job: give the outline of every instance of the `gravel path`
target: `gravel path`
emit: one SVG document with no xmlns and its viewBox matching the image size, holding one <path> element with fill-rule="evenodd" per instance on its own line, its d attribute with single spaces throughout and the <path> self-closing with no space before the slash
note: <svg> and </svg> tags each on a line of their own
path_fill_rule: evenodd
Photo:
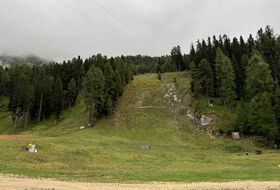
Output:
<svg viewBox="0 0 280 190">
<path fill-rule="evenodd" d="M 242 181 L 232 182 L 216 183 L 210 182 L 188 183 L 162 183 L 154 182 L 156 183 L 134 184 L 129 184 L 107 183 L 89 183 L 73 182 L 69 182 L 59 181 L 51 179 L 39 179 L 21 178 L 13 176 L 0 174 L 0 189 L 3 190 L 79 190 L 141 190 L 194 190 L 192 189 L 201 190 L 213 189 L 218 190 L 276 190 L 280 190 L 280 182 L 272 182 Z"/>
</svg>

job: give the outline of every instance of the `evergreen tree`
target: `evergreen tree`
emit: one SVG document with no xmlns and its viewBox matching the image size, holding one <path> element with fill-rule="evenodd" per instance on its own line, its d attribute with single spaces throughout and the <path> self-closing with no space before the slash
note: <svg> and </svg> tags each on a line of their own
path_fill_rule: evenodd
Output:
<svg viewBox="0 0 280 190">
<path fill-rule="evenodd" d="M 184 69 L 183 66 L 183 61 L 181 51 L 180 46 L 178 46 L 174 47 L 171 51 L 171 57 L 172 61 L 176 66 L 176 70 L 179 71 L 183 70 Z"/>
<path fill-rule="evenodd" d="M 278 126 L 280 126 L 280 92 L 277 88 L 275 94 L 275 95 L 273 99 L 274 100 L 273 103 L 273 109 L 275 114 L 275 118 Z"/>
<path fill-rule="evenodd" d="M 99 68 L 91 67 L 84 81 L 84 92 L 85 102 L 87 106 L 88 114 L 88 125 L 91 126 L 96 120 L 98 113 L 98 106 L 102 104 L 104 101 L 104 93 L 103 95 L 104 90 L 104 86 L 105 80 L 101 70 Z"/>
<path fill-rule="evenodd" d="M 33 110 L 32 117 L 37 117 L 38 121 L 38 125 L 42 119 L 43 120 L 52 114 L 53 114 L 53 98 L 54 100 L 53 94 L 54 78 L 50 76 L 47 74 L 46 69 L 45 67 L 41 67 L 38 72 L 38 73 L 34 78 L 34 85 L 35 93 L 34 106 Z"/>
<path fill-rule="evenodd" d="M 161 74 L 159 70 L 158 74 L 158 78 L 157 76 L 158 80 L 161 80 Z"/>
<path fill-rule="evenodd" d="M 215 61 L 216 63 L 215 65 L 216 75 L 218 86 L 218 92 L 219 96 L 223 99 L 224 105 L 231 104 L 232 104 L 235 97 L 235 75 L 232 64 L 229 58 L 223 54 L 221 48 L 218 48 L 216 53 L 216 57 Z"/>
<path fill-rule="evenodd" d="M 260 93 L 262 93 L 266 92 L 271 95 L 272 94 L 273 86 L 274 86 L 269 65 L 265 63 L 265 62 L 259 54 L 258 52 L 255 52 L 249 62 L 249 65 L 246 71 L 247 75 L 246 83 L 246 87 L 247 97 L 251 98 Z"/>
<path fill-rule="evenodd" d="M 11 91 L 10 102 L 9 107 L 12 112 L 12 116 L 14 120 L 14 132 L 16 132 L 18 120 L 27 110 L 28 107 L 28 111 L 29 110 L 32 103 L 32 98 L 31 96 L 33 95 L 30 89 L 30 82 L 31 70 L 30 66 L 26 65 L 18 66 L 19 65 L 16 66 L 10 70 L 11 80 L 11 87 L 12 87 Z"/>
<path fill-rule="evenodd" d="M 248 65 L 249 58 L 248 58 L 247 54 L 243 54 L 241 57 L 241 59 L 239 68 L 240 70 L 239 69 L 240 74 L 238 75 L 240 84 L 240 96 L 241 98 L 245 98 L 245 84 L 246 76 L 246 72 Z"/>
<path fill-rule="evenodd" d="M 248 57 L 251 57 L 252 55 L 255 43 L 255 41 L 253 37 L 252 38 L 252 34 L 250 34 L 248 40 L 247 39 L 248 53 Z"/>
<path fill-rule="evenodd" d="M 242 82 L 245 82 L 241 80 L 243 79 L 242 78 L 241 74 L 242 76 L 240 65 L 236 58 L 236 57 L 233 53 L 232 60 L 235 75 L 235 79 L 236 93 L 238 100 L 241 96 L 242 92 Z"/>
<path fill-rule="evenodd" d="M 112 101 L 110 97 L 109 96 L 106 102 L 107 102 L 106 108 L 107 110 L 107 115 L 110 116 L 112 115 L 113 111 L 113 105 Z"/>
<path fill-rule="evenodd" d="M 276 50 L 275 52 L 276 46 L 276 38 L 274 34 L 273 30 L 270 26 L 266 26 L 265 31 L 264 32 L 261 28 L 258 32 L 256 43 L 256 48 L 262 55 L 265 61 L 269 64 L 272 71 L 272 74 L 275 79 L 275 77 L 279 68 L 276 61 Z"/>
<path fill-rule="evenodd" d="M 22 109 L 24 113 L 24 129 L 25 131 L 28 123 L 28 121 L 29 117 L 31 112 L 31 110 L 34 104 L 34 89 L 33 85 L 29 83 L 26 80 L 25 86 L 24 84 L 22 93 L 23 99 L 23 105 Z"/>
<path fill-rule="evenodd" d="M 72 78 L 69 83 L 68 86 L 67 91 L 66 95 L 67 93 L 67 97 L 69 109 L 70 111 L 71 106 L 74 105 L 77 97 L 77 94 L 76 83 L 74 78 Z"/>
<path fill-rule="evenodd" d="M 56 79 L 53 89 L 53 106 L 55 119 L 55 123 L 56 125 L 56 120 L 60 118 L 59 117 L 61 113 L 63 105 L 63 100 L 64 102 L 63 97 L 64 97 L 63 94 L 63 87 L 62 82 L 59 76 L 57 76 Z"/>
<path fill-rule="evenodd" d="M 210 97 L 214 96 L 213 95 L 214 89 L 213 91 L 214 85 L 214 79 L 212 71 L 210 65 L 206 59 L 203 59 L 199 62 L 198 67 L 198 75 L 197 77 L 200 82 L 198 84 L 200 85 L 201 93 L 207 96 L 208 100 L 208 104 L 210 104 Z"/>
<path fill-rule="evenodd" d="M 15 81 L 15 85 L 13 91 L 12 89 L 12 94 L 10 99 L 10 103 L 9 105 L 11 112 L 12 110 L 12 115 L 14 122 L 14 131 L 15 133 L 17 129 L 17 125 L 19 117 L 21 117 L 23 112 L 22 111 L 23 103 L 22 98 L 23 100 L 22 92 L 25 84 L 26 82 L 23 73 L 20 73 L 18 77 L 17 81 Z"/>
<path fill-rule="evenodd" d="M 237 106 L 236 111 L 237 115 L 236 122 L 236 131 L 239 131 L 244 134 L 249 134 L 250 129 L 249 124 L 248 116 L 249 110 L 249 108 L 246 102 L 242 100 L 241 101 Z"/>
<path fill-rule="evenodd" d="M 120 75 L 118 71 L 119 70 L 116 70 L 114 75 L 115 79 L 114 77 L 115 87 L 115 89 L 116 93 L 115 91 L 116 97 L 120 97 L 118 96 L 122 95 L 122 90 L 123 88 Z"/>
<path fill-rule="evenodd" d="M 4 75 L 5 71 L 1 65 L 0 66 L 0 99 L 1 101 L 1 96 L 5 95 L 4 94 L 5 84 Z"/>
<path fill-rule="evenodd" d="M 276 43 L 275 51 L 276 51 L 275 57 L 275 61 L 274 68 L 275 74 L 276 86 L 280 91 L 279 87 L 280 73 L 280 36 L 278 36 Z"/>
<path fill-rule="evenodd" d="M 269 97 L 270 96 L 266 93 L 259 93 L 252 99 L 250 103 L 249 116 L 249 123 L 251 127 L 250 132 L 254 134 L 260 135 L 266 137 L 268 141 L 274 140 L 276 132 L 276 123 Z"/>
<path fill-rule="evenodd" d="M 106 102 L 108 98 L 115 100 L 116 100 L 117 95 L 116 94 L 116 88 L 114 78 L 114 74 L 115 74 L 109 62 L 105 64 L 104 69 L 105 84 L 104 85 L 105 92 L 105 96 Z"/>
</svg>

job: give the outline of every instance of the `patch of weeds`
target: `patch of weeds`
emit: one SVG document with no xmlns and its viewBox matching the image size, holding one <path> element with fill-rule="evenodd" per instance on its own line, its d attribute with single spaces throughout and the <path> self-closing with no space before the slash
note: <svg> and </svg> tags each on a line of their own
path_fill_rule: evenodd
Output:
<svg viewBox="0 0 280 190">
<path fill-rule="evenodd" d="M 226 146 L 224 149 L 224 151 L 231 153 L 235 153 L 242 152 L 243 151 L 243 147 L 236 145 L 229 145 L 231 146 Z"/>
</svg>

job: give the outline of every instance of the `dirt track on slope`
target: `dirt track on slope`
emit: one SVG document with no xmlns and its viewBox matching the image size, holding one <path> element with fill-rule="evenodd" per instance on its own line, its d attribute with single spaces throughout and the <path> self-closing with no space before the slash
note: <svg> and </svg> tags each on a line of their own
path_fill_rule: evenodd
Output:
<svg viewBox="0 0 280 190">
<path fill-rule="evenodd" d="M 157 182 L 153 183 L 137 184 L 129 184 L 107 183 L 89 183 L 73 182 L 69 182 L 59 181 L 51 179 L 38 179 L 20 178 L 13 176 L 4 175 L 0 174 L 0 189 L 3 190 L 66 190 L 77 190 L 75 189 L 84 190 L 194 190 L 192 189 L 203 190 L 211 189 L 220 190 L 280 190 L 280 182 L 268 182 L 246 181 L 229 182 L 217 183 L 210 182 L 188 183 L 161 183 Z"/>
<path fill-rule="evenodd" d="M 25 136 L 17 135 L 0 135 L 0 140 L 10 140 L 12 139 L 15 140 L 13 139 L 18 140 L 24 140 L 27 138 Z"/>
</svg>

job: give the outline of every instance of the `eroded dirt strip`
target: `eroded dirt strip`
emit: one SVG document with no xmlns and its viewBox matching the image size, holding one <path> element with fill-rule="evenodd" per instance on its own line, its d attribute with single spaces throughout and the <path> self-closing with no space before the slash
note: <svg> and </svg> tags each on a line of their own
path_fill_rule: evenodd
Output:
<svg viewBox="0 0 280 190">
<path fill-rule="evenodd" d="M 280 190 L 280 182 L 268 182 L 246 181 L 231 182 L 217 183 L 210 182 L 190 183 L 157 183 L 135 184 L 128 184 L 106 183 L 91 183 L 69 182 L 60 181 L 49 179 L 37 179 L 21 178 L 10 176 L 0 174 L 0 190 L 24 190 L 28 189 L 37 190 L 91 190 L 191 190 L 195 189 L 200 190 L 214 189 L 219 190 L 237 190 L 241 189 L 248 190 Z"/>
</svg>

